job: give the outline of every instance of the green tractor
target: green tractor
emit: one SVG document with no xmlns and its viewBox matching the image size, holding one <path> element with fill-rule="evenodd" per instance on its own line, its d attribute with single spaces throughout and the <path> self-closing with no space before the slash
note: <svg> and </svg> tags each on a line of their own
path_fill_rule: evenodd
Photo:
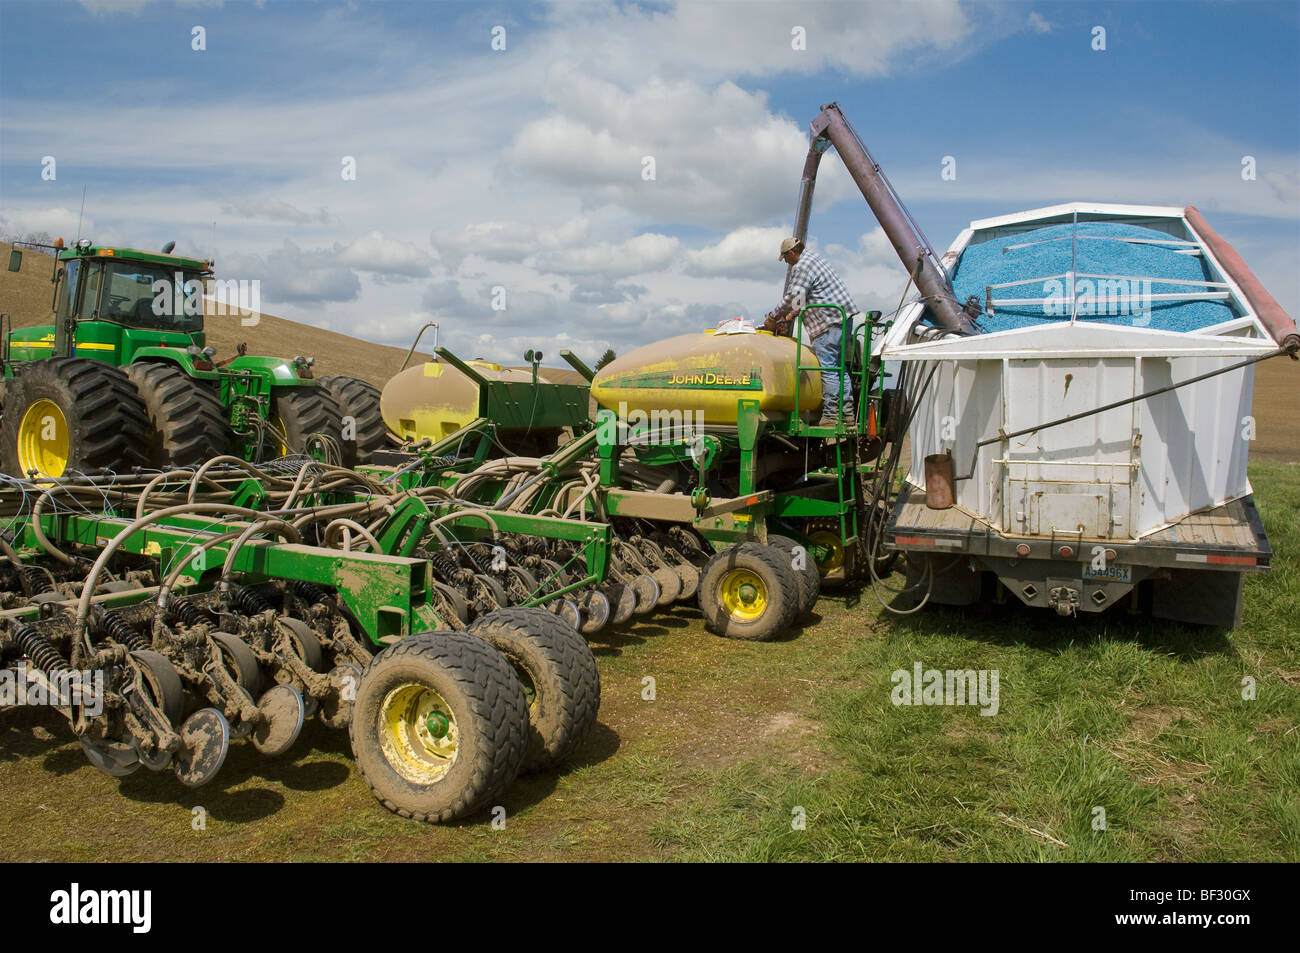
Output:
<svg viewBox="0 0 1300 953">
<path fill-rule="evenodd" d="M 4 384 L 3 417 L 0 421 L 0 469 L 17 476 L 58 477 L 66 472 L 194 466 L 224 453 L 255 461 L 305 453 L 351 465 L 364 462 L 386 439 L 376 387 L 350 377 L 313 378 L 310 358 L 283 359 L 242 354 L 217 364 L 205 338 L 202 289 L 212 277 L 210 262 L 171 254 L 173 242 L 158 253 L 80 242 L 66 250 L 56 241 L 52 324 L 0 331 Z"/>
</svg>

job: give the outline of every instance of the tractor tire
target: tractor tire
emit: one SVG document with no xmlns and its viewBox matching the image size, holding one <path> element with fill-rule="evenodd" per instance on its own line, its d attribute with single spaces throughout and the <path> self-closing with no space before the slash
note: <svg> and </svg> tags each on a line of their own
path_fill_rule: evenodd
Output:
<svg viewBox="0 0 1300 953">
<path fill-rule="evenodd" d="M 380 404 L 381 394 L 379 388 L 363 380 L 345 376 L 329 376 L 318 379 L 318 383 L 334 397 L 343 418 L 351 417 L 353 438 L 343 440 L 344 464 L 351 466 L 368 463 L 373 453 L 389 444 L 388 430 L 381 413 Z"/>
<path fill-rule="evenodd" d="M 263 447 L 263 453 L 278 456 L 307 453 L 309 448 L 308 438 L 315 433 L 327 436 L 340 453 L 344 452 L 341 439 L 342 423 L 340 410 L 331 393 L 321 386 L 276 387 L 272 393 L 271 416 L 285 432 L 286 444 Z"/>
<path fill-rule="evenodd" d="M 799 542 L 787 536 L 768 534 L 768 544 L 780 550 L 790 558 L 792 568 L 800 585 L 801 597 L 799 610 L 796 618 L 801 618 L 809 614 L 819 598 L 821 585 L 821 576 L 814 558 Z M 803 568 L 795 568 L 796 549 L 802 550 Z"/>
<path fill-rule="evenodd" d="M 359 770 L 375 797 L 391 811 L 407 818 L 436 823 L 467 816 L 489 805 L 515 780 L 529 744 L 528 708 L 523 689 L 508 661 L 487 642 L 464 632 L 432 632 L 408 636 L 376 655 L 367 666 L 357 689 L 349 735 Z"/>
<path fill-rule="evenodd" d="M 225 409 L 215 391 L 204 382 L 191 377 L 179 366 L 171 363 L 139 362 L 126 367 L 125 373 L 135 386 L 145 404 L 153 428 L 148 449 L 151 465 L 159 468 L 196 466 L 209 459 L 229 452 L 233 444 L 233 437 Z"/>
<path fill-rule="evenodd" d="M 589 733 L 596 721 L 600 698 L 600 681 L 595 657 L 583 637 L 563 619 L 545 609 L 517 607 L 498 610 L 476 620 L 466 631 L 492 644 L 509 661 L 519 676 L 529 704 L 529 742 L 521 773 L 543 771 L 564 761 Z"/>
<path fill-rule="evenodd" d="M 698 597 L 709 631 L 724 637 L 750 641 L 768 641 L 780 635 L 794 619 L 799 605 L 799 585 L 787 559 L 779 551 L 756 545 L 742 544 L 714 554 L 702 572 Z"/>
<path fill-rule="evenodd" d="M 7 383 L 4 416 L 0 426 L 0 466 L 11 475 L 24 476 L 31 468 L 53 478 L 70 470 L 87 471 L 103 469 L 123 470 L 149 465 L 144 453 L 150 429 L 147 411 L 136 390 L 121 369 L 94 360 L 58 357 L 36 361 L 22 368 L 21 375 Z"/>
</svg>

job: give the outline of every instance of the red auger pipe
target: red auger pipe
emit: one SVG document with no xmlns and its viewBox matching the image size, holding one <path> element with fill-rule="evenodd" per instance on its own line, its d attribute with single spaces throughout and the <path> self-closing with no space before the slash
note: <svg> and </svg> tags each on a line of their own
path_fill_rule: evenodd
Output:
<svg viewBox="0 0 1300 953">
<path fill-rule="evenodd" d="M 1265 288 L 1234 248 L 1213 229 L 1194 206 L 1187 206 L 1184 214 L 1189 225 L 1211 251 L 1224 270 L 1241 289 L 1257 315 L 1277 344 L 1295 359 L 1300 347 L 1300 333 L 1295 322 Z"/>
</svg>

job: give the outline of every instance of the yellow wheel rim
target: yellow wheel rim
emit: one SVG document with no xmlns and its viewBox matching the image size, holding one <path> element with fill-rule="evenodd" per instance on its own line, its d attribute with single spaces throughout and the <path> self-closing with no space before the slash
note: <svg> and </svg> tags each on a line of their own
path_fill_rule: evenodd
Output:
<svg viewBox="0 0 1300 953">
<path fill-rule="evenodd" d="M 69 455 L 69 429 L 63 413 L 57 404 L 47 399 L 40 399 L 30 405 L 19 423 L 17 443 L 17 453 L 19 465 L 24 474 L 34 469 L 46 477 L 60 477 L 67 467 Z"/>
<path fill-rule="evenodd" d="M 426 785 L 437 782 L 447 774 L 456 760 L 459 744 L 459 732 L 455 717 L 446 701 L 436 692 L 421 684 L 407 683 L 389 691 L 381 706 L 378 717 L 381 747 L 387 761 L 403 778 L 414 784 Z"/>
<path fill-rule="evenodd" d="M 747 622 L 756 620 L 762 616 L 768 606 L 768 596 L 765 584 L 760 576 L 748 569 L 737 568 L 728 571 L 721 581 L 721 603 L 730 616 L 734 619 Z"/>
<path fill-rule="evenodd" d="M 277 416 L 268 417 L 268 422 L 273 429 L 273 436 L 275 444 L 278 448 L 279 456 L 282 457 L 288 456 L 290 452 L 286 443 L 279 439 L 278 435 L 285 433 L 285 427 L 281 419 Z"/>
<path fill-rule="evenodd" d="M 820 574 L 825 576 L 841 568 L 844 561 L 844 551 L 839 535 L 829 530 L 823 530 L 813 531 L 808 537 L 810 541 L 819 547 L 828 550 L 827 555 L 817 563 Z"/>
</svg>

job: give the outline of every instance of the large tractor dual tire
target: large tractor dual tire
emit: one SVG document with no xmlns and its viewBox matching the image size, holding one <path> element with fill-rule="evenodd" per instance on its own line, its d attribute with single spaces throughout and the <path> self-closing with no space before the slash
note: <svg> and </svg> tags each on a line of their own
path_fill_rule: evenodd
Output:
<svg viewBox="0 0 1300 953">
<path fill-rule="evenodd" d="M 206 382 L 191 377 L 175 363 L 142 362 L 126 366 L 125 374 L 135 386 L 146 407 L 152 428 L 148 448 L 151 465 L 160 468 L 168 466 L 195 466 L 212 457 L 228 453 L 234 442 L 226 411 L 215 389 Z"/>
<path fill-rule="evenodd" d="M 428 822 L 446 822 L 484 809 L 513 782 L 523 764 L 529 742 L 529 716 L 524 691 L 509 661 L 486 641 L 463 632 L 434 632 L 409 636 L 377 654 L 369 663 L 358 686 L 349 730 L 352 748 L 360 772 L 379 802 L 401 816 Z"/>
<path fill-rule="evenodd" d="M 787 552 L 779 548 L 752 543 L 743 543 L 717 553 L 707 562 L 701 575 L 698 599 L 708 629 L 721 636 L 748 641 L 768 641 L 780 635 L 804 611 L 801 585 Z"/>
<path fill-rule="evenodd" d="M 406 637 L 373 657 L 358 685 L 349 732 L 358 768 L 379 801 L 396 814 L 423 821 L 444 822 L 476 813 L 489 805 L 522 773 L 547 769 L 569 757 L 594 726 L 599 706 L 600 684 L 595 658 L 578 632 L 550 611 L 518 607 L 495 611 L 476 620 L 465 632 L 429 632 Z"/>
<path fill-rule="evenodd" d="M 595 656 L 579 632 L 555 613 L 539 608 L 513 607 L 495 611 L 475 620 L 466 631 L 491 644 L 510 662 L 520 679 L 529 705 L 529 743 L 521 773 L 543 771 L 558 764 L 570 756 L 596 723 L 600 697 L 600 681 Z"/>
<path fill-rule="evenodd" d="M 332 395 L 342 415 L 344 436 L 343 445 L 345 460 L 350 465 L 364 464 L 369 462 L 373 453 L 389 445 L 389 433 L 381 412 L 381 394 L 380 389 L 365 381 L 351 377 L 334 375 L 318 379 L 318 384 Z"/>
<path fill-rule="evenodd" d="M 311 448 L 311 435 L 316 434 L 328 435 L 339 444 L 337 449 L 343 456 L 343 463 L 348 463 L 346 449 L 341 443 L 342 414 L 332 394 L 324 386 L 275 388 L 272 393 L 271 406 L 271 418 L 276 427 L 284 432 L 285 441 L 263 448 L 263 455 L 276 456 L 307 453 Z"/>
<path fill-rule="evenodd" d="M 820 596 L 821 584 L 821 575 L 815 559 L 807 549 L 791 537 L 780 535 L 768 534 L 768 544 L 786 554 L 790 561 L 791 568 L 795 575 L 800 590 L 800 602 L 796 618 L 801 618 L 809 614 Z"/>
<path fill-rule="evenodd" d="M 43 476 L 58 477 L 69 471 L 122 470 L 151 464 L 147 456 L 151 426 L 148 411 L 136 388 L 122 370 L 99 361 L 76 358 L 55 357 L 25 365 L 18 376 L 7 383 L 3 420 L 0 424 L 0 463 L 8 474 L 24 475 L 33 470 Z"/>
<path fill-rule="evenodd" d="M 141 362 L 121 368 L 90 359 L 55 357 L 27 364 L 5 385 L 3 419 L 0 423 L 0 468 L 13 475 L 61 476 L 65 471 L 126 470 L 138 467 L 192 466 L 232 450 L 234 443 L 226 409 L 212 385 L 188 376 L 180 366 L 165 362 Z M 309 451 L 313 433 L 331 436 L 346 465 L 359 462 L 362 451 L 367 456 L 386 435 L 380 418 L 377 437 L 377 390 L 370 409 L 368 385 L 348 378 L 332 378 L 333 386 L 277 388 L 272 393 L 271 416 L 287 439 L 263 450 L 266 457 Z M 357 423 L 357 441 L 343 442 L 342 412 L 334 395 L 341 381 L 353 383 L 343 389 L 351 397 L 350 411 Z"/>
</svg>

